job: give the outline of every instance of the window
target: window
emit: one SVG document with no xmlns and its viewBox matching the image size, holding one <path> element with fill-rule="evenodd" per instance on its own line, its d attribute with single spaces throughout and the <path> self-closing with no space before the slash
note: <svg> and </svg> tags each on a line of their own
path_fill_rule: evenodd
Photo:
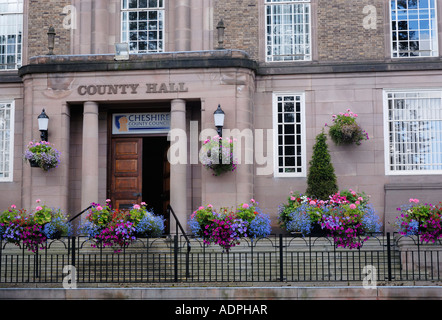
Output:
<svg viewBox="0 0 442 320">
<path fill-rule="evenodd" d="M 13 70 L 21 67 L 22 61 L 22 44 L 23 22 L 23 0 L 0 0 L 0 70 Z"/>
<path fill-rule="evenodd" d="M 391 13 L 392 55 L 393 58 L 413 57 L 427 57 L 438 56 L 437 25 L 436 0 L 391 0 Z"/>
<path fill-rule="evenodd" d="M 14 121 L 14 102 L 0 102 L 0 182 L 7 181 L 12 181 L 13 154 Z"/>
<path fill-rule="evenodd" d="M 275 141 L 274 145 L 278 148 L 275 152 L 275 176 L 305 177 L 305 164 L 306 160 L 305 151 L 305 145 L 304 94 L 279 93 L 274 95 L 273 110 Z"/>
<path fill-rule="evenodd" d="M 386 143 L 385 147 L 386 153 L 386 169 L 387 174 L 409 174 L 442 173 L 442 91 L 429 91 L 421 90 L 419 91 L 385 91 L 384 96 L 385 131 Z"/>
<path fill-rule="evenodd" d="M 310 0 L 266 0 L 266 61 L 270 62 L 277 61 L 307 61 L 311 60 L 311 25 Z"/>
<path fill-rule="evenodd" d="M 164 52 L 164 0 L 122 0 L 122 34 L 121 41 L 124 42 L 129 43 L 130 53 L 147 53 Z"/>
</svg>

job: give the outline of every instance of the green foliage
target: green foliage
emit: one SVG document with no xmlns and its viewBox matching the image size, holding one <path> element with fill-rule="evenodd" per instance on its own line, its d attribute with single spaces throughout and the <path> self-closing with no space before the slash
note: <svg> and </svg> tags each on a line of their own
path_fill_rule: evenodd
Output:
<svg viewBox="0 0 442 320">
<path fill-rule="evenodd" d="M 327 135 L 323 132 L 316 136 L 316 142 L 313 148 L 313 153 L 311 161 L 309 163 L 310 166 L 307 178 L 307 184 L 306 195 L 312 198 L 327 200 L 329 196 L 338 192 L 337 178 L 336 177 L 329 152 L 327 142 Z"/>
</svg>

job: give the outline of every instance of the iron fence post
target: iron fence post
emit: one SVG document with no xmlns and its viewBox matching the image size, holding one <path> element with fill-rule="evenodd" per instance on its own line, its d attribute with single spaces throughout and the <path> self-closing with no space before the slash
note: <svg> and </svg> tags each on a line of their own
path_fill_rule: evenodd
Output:
<svg viewBox="0 0 442 320">
<path fill-rule="evenodd" d="M 71 251 L 72 249 L 71 256 L 71 265 L 75 267 L 76 263 L 76 255 L 75 257 L 76 246 L 75 242 L 76 238 L 74 235 L 73 237 L 71 237 L 72 244 Z"/>
<path fill-rule="evenodd" d="M 284 280 L 284 275 L 283 277 L 284 269 L 284 265 L 283 267 L 284 262 L 283 253 L 283 238 L 282 234 L 279 234 L 279 246 L 280 264 L 280 281 L 283 282 Z"/>
<path fill-rule="evenodd" d="M 177 233 L 174 237 L 174 282 L 178 282 L 178 235 Z"/>
<path fill-rule="evenodd" d="M 388 281 L 392 281 L 392 269 L 391 252 L 390 234 L 390 232 L 387 232 L 387 258 L 388 276 Z"/>
</svg>

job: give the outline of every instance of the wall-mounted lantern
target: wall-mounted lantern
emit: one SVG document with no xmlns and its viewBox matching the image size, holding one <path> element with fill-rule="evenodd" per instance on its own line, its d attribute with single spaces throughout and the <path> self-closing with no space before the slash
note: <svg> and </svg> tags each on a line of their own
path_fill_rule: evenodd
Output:
<svg viewBox="0 0 442 320">
<path fill-rule="evenodd" d="M 225 114 L 223 110 L 221 108 L 219 104 L 218 107 L 216 111 L 214 113 L 214 122 L 216 127 L 217 127 L 218 134 L 221 138 L 222 136 L 222 131 L 224 124 Z"/>
<path fill-rule="evenodd" d="M 48 130 L 49 118 L 45 112 L 45 109 L 43 109 L 41 113 L 38 117 L 38 124 L 41 135 L 41 141 L 48 141 Z"/>
</svg>

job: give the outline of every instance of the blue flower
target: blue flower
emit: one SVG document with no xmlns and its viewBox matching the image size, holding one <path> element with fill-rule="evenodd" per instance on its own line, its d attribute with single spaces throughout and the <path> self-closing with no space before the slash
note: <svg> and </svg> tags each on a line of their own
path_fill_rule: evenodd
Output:
<svg viewBox="0 0 442 320">
<path fill-rule="evenodd" d="M 142 218 L 138 224 L 135 228 L 135 231 L 138 233 L 148 237 L 155 237 L 160 236 L 163 234 L 165 227 L 164 220 L 162 217 L 153 215 L 152 213 L 148 212 L 148 214 Z"/>
<path fill-rule="evenodd" d="M 365 207 L 365 212 L 362 218 L 362 225 L 365 231 L 369 233 L 380 232 L 382 227 L 382 224 L 379 217 L 371 204 Z"/>
<path fill-rule="evenodd" d="M 249 227 L 250 231 L 250 233 L 254 238 L 261 237 L 267 237 L 271 232 L 271 221 L 269 215 L 261 213 L 258 213 L 255 217 L 251 222 Z"/>
<path fill-rule="evenodd" d="M 53 239 L 58 237 L 61 236 L 68 236 L 72 235 L 72 224 L 67 221 L 66 220 L 66 219 L 60 216 L 56 216 L 53 220 L 46 224 L 45 225 L 42 231 L 45 236 L 49 239 Z"/>
<path fill-rule="evenodd" d="M 311 233 L 313 227 L 308 210 L 308 204 L 302 204 L 301 206 L 297 207 L 294 211 L 289 214 L 290 220 L 287 224 L 287 230 L 293 232 L 301 232 L 303 236 L 305 236 Z"/>
<path fill-rule="evenodd" d="M 195 218 L 191 219 L 193 218 L 189 219 L 188 224 L 191 232 L 196 236 L 200 235 L 201 229 L 201 227 L 197 220 Z"/>
</svg>

